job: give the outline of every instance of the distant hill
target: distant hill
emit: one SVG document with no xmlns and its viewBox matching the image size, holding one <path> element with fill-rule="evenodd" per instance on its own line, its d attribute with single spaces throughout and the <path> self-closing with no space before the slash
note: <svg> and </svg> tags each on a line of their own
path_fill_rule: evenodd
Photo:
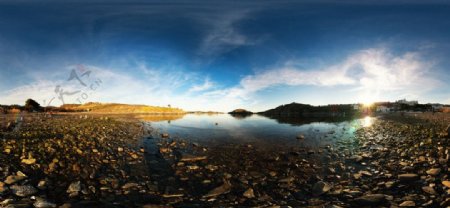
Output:
<svg viewBox="0 0 450 208">
<path fill-rule="evenodd" d="M 318 106 L 314 106 L 306 104 L 296 103 L 290 103 L 292 104 L 281 105 L 276 108 L 265 111 L 258 113 L 270 117 L 317 117 L 340 116 L 349 116 L 358 112 L 354 109 L 352 105 L 348 104 L 344 105 L 334 105 Z"/>
<path fill-rule="evenodd" d="M 165 107 L 154 106 L 140 105 L 119 104 L 117 103 L 96 103 L 90 102 L 82 105 L 78 104 L 66 104 L 61 106 L 60 109 L 64 111 L 90 112 L 101 113 L 142 113 L 163 114 L 183 114 L 185 113 L 182 109 Z"/>
</svg>

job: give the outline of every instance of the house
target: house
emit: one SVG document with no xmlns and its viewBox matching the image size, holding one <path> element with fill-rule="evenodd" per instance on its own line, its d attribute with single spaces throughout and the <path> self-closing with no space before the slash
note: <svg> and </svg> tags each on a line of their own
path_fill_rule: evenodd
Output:
<svg viewBox="0 0 450 208">
<path fill-rule="evenodd" d="M 392 110 L 393 109 L 387 106 L 381 105 L 379 106 L 377 106 L 376 111 L 377 112 L 385 113 L 387 112 L 391 112 Z"/>
</svg>

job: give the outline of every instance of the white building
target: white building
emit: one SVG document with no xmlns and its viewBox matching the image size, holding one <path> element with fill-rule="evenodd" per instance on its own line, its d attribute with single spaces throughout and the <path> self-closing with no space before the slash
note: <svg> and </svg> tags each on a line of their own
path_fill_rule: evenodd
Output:
<svg viewBox="0 0 450 208">
<path fill-rule="evenodd" d="M 376 111 L 377 112 L 383 112 L 383 113 L 387 112 L 391 112 L 393 109 L 389 107 L 381 105 L 379 106 L 377 106 Z"/>
</svg>

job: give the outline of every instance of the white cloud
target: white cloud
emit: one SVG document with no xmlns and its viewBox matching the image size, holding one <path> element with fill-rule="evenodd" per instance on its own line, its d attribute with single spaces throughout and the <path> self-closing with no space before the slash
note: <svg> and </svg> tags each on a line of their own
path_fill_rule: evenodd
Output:
<svg viewBox="0 0 450 208">
<path fill-rule="evenodd" d="M 92 72 L 87 82 L 91 83 L 100 78 L 101 84 L 94 90 L 90 90 L 80 85 L 75 79 L 69 82 L 64 78 L 60 80 L 46 80 L 41 78 L 32 80 L 28 84 L 11 89 L 1 94 L 0 99 L 4 104 L 23 104 L 25 99 L 32 98 L 43 104 L 56 96 L 55 87 L 60 84 L 66 92 L 72 92 L 80 90 L 88 95 L 88 99 L 82 99 L 81 94 L 65 97 L 65 103 L 77 103 L 80 98 L 84 102 L 94 101 L 167 106 L 168 104 L 188 110 L 214 110 L 227 111 L 240 107 L 252 109 L 260 107 L 262 101 L 255 99 L 257 93 L 275 86 L 304 86 L 333 87 L 333 94 L 328 96 L 334 96 L 337 102 L 353 102 L 348 100 L 338 100 L 343 95 L 335 94 L 337 87 L 345 87 L 346 98 L 351 97 L 354 101 L 375 100 L 390 100 L 402 98 L 413 99 L 420 99 L 426 93 L 435 89 L 441 85 L 441 81 L 430 73 L 433 64 L 425 62 L 420 58 L 420 54 L 411 52 L 395 56 L 384 49 L 369 49 L 354 53 L 339 63 L 316 70 L 296 67 L 292 62 L 247 76 L 243 77 L 238 85 L 229 87 L 222 87 L 217 83 L 207 78 L 202 80 L 198 74 L 176 70 L 165 72 L 160 69 L 153 69 L 143 64 L 138 67 L 143 76 L 133 75 L 115 70 L 92 66 L 86 66 Z M 56 97 L 51 105 L 58 105 L 62 104 Z M 303 102 L 293 97 L 295 101 Z M 292 100 L 279 102 L 292 102 Z M 69 76 L 69 69 L 66 77 Z"/>
<path fill-rule="evenodd" d="M 214 18 L 206 19 L 207 23 L 211 28 L 203 40 L 200 46 L 199 50 L 199 54 L 203 56 L 214 56 L 228 52 L 232 50 L 241 46 L 250 45 L 256 44 L 257 40 L 250 39 L 239 31 L 236 27 L 237 23 L 246 17 L 247 12 L 243 11 L 238 11 Z"/>
<path fill-rule="evenodd" d="M 207 94 L 209 96 L 222 96 L 230 98 L 238 98 L 242 101 L 250 101 L 255 93 L 262 90 L 279 85 L 290 86 L 299 86 L 306 85 L 324 87 L 346 86 L 352 88 L 351 92 L 358 102 L 375 101 L 382 99 L 399 98 L 395 96 L 401 96 L 411 99 L 417 99 L 425 93 L 437 87 L 443 83 L 429 74 L 433 63 L 422 62 L 418 53 L 409 52 L 399 56 L 395 56 L 385 49 L 369 49 L 356 52 L 348 57 L 340 63 L 326 67 L 320 70 L 302 69 L 287 64 L 283 66 L 274 68 L 252 75 L 246 76 L 241 80 L 239 85 L 228 89 L 214 91 Z"/>
<path fill-rule="evenodd" d="M 204 83 L 200 85 L 195 85 L 191 87 L 188 91 L 189 92 L 199 92 L 209 90 L 214 86 L 214 83 L 209 80 L 209 78 L 205 79 Z"/>
</svg>

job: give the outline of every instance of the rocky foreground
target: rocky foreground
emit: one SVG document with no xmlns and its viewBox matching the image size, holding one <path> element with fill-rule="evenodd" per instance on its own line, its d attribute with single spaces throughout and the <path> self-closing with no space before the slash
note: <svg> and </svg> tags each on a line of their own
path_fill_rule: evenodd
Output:
<svg viewBox="0 0 450 208">
<path fill-rule="evenodd" d="M 0 207 L 59 207 L 131 206 L 136 205 L 134 198 L 144 198 L 146 191 L 142 186 L 149 184 L 148 171 L 144 162 L 143 151 L 138 144 L 143 133 L 142 126 L 133 123 L 116 121 L 105 117 L 93 118 L 86 116 L 54 116 L 31 114 L 23 116 L 11 117 L 2 117 L 3 122 L 1 126 L 0 139 Z"/>
<path fill-rule="evenodd" d="M 160 151 L 165 159 L 170 163 L 173 170 L 173 178 L 179 180 L 170 188 L 177 191 L 167 194 L 173 198 L 164 202 L 180 206 L 192 204 L 217 207 L 221 206 L 268 207 L 289 206 L 294 207 L 450 207 L 449 148 L 449 116 L 433 117 L 419 118 L 404 116 L 392 116 L 375 120 L 372 126 L 360 128 L 356 131 L 354 139 L 340 140 L 338 131 L 332 133 L 338 142 L 320 149 L 293 147 L 288 151 L 272 151 L 241 144 L 205 148 L 194 145 L 188 145 L 186 141 L 178 141 L 164 138 L 160 143 Z M 304 139 L 301 135 L 296 139 Z"/>
<path fill-rule="evenodd" d="M 427 115 L 427 117 L 394 116 L 377 119 L 371 126 L 358 128 L 355 133 L 355 138 L 339 139 L 342 135 L 338 131 L 330 133 L 329 137 L 335 138 L 337 142 L 317 149 L 302 147 L 293 147 L 283 150 L 260 148 L 251 144 L 229 144 L 217 146 L 204 146 L 171 136 L 163 132 L 151 131 L 151 127 L 135 122 L 127 122 L 103 117 L 67 116 L 47 118 L 40 116 L 31 117 L 18 122 L 4 122 L 0 136 L 0 173 L 0 206 L 23 207 L 158 207 L 222 207 L 424 207 L 450 207 L 449 148 L 449 115 Z M 293 139 L 304 139 L 304 135 Z"/>
</svg>

